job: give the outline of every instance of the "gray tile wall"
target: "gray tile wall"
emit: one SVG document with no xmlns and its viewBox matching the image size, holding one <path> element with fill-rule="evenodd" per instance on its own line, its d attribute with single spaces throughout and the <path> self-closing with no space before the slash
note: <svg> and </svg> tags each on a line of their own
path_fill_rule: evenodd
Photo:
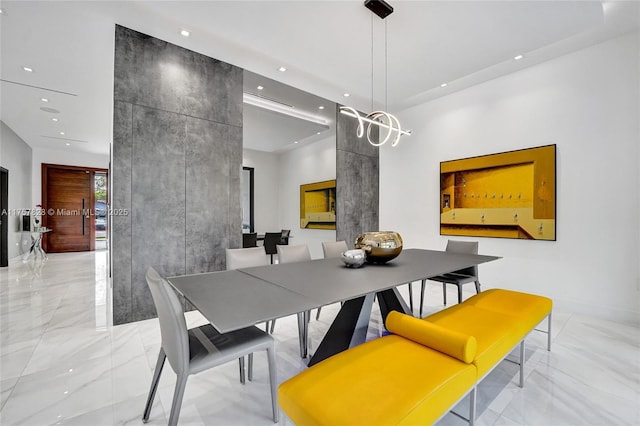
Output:
<svg viewBox="0 0 640 426">
<path fill-rule="evenodd" d="M 356 136 L 357 119 L 341 114 L 337 107 L 337 124 L 336 177 L 337 181 L 336 196 L 337 200 L 336 239 L 347 241 L 348 246 L 352 249 L 355 238 L 359 233 L 379 230 L 379 149 L 371 145 L 366 138 L 366 133 L 361 140 Z"/>
<path fill-rule="evenodd" d="M 154 317 L 155 309 L 144 276 L 146 269 L 151 265 L 164 276 L 224 269 L 224 248 L 239 247 L 241 242 L 240 174 L 242 164 L 242 69 L 116 25 L 114 97 L 114 139 L 112 164 L 113 182 L 112 191 L 113 209 L 128 209 L 129 215 L 112 217 L 113 295 L 114 325 Z"/>
</svg>

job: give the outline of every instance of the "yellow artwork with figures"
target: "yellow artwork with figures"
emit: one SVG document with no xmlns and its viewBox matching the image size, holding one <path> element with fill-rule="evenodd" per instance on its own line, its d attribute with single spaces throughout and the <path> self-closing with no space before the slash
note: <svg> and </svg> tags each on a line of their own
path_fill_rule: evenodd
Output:
<svg viewBox="0 0 640 426">
<path fill-rule="evenodd" d="M 543 240 L 556 240 L 556 177 L 556 144 L 539 147 L 444 162 L 440 162 L 440 235 L 473 236 Z"/>
<path fill-rule="evenodd" d="M 336 229 L 336 179 L 332 180 L 302 185 L 300 187 L 300 227 L 311 229 Z"/>
</svg>

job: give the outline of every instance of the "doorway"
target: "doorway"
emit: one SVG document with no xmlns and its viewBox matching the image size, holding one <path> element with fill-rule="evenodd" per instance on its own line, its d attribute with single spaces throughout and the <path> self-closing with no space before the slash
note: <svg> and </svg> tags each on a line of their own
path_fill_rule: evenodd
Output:
<svg viewBox="0 0 640 426">
<path fill-rule="evenodd" d="M 9 219 L 8 210 L 8 170 L 0 167 L 0 267 L 4 267 L 8 266 L 8 217 Z"/>
<path fill-rule="evenodd" d="M 47 164 L 42 164 L 42 205 L 45 213 L 42 221 L 42 225 L 53 230 L 43 237 L 43 246 L 45 251 L 54 253 L 64 252 L 90 251 L 95 250 L 96 242 L 96 224 L 104 220 L 106 237 L 106 201 L 103 209 L 96 202 L 99 197 L 106 200 L 106 176 L 107 170 L 84 167 Z M 96 191 L 96 174 L 101 181 L 104 176 L 104 197 Z"/>
<path fill-rule="evenodd" d="M 254 168 L 248 167 L 243 167 L 241 178 L 241 190 L 242 196 L 241 200 L 242 206 L 242 233 L 255 232 L 254 213 Z"/>
<path fill-rule="evenodd" d="M 94 224 L 95 232 L 95 250 L 106 250 L 108 247 L 108 230 L 109 222 L 107 216 L 108 206 L 107 202 L 108 184 L 108 173 L 105 171 L 94 171 L 94 191 L 95 205 L 94 210 L 95 220 Z"/>
</svg>

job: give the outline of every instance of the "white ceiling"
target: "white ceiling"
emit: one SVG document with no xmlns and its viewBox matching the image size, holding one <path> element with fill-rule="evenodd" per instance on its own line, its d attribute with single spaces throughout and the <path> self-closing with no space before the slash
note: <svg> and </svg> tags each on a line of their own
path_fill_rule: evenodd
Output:
<svg viewBox="0 0 640 426">
<path fill-rule="evenodd" d="M 389 1 L 396 11 L 383 21 L 370 13 L 360 1 L 101 1 L 3 1 L 0 18 L 1 52 L 0 118 L 31 146 L 108 154 L 112 122 L 114 24 L 119 24 L 230 63 L 336 102 L 348 104 L 364 110 L 371 110 L 372 88 L 376 106 L 385 106 L 385 80 L 388 110 L 397 111 L 625 33 L 638 30 L 640 19 L 639 3 L 634 1 Z M 387 36 L 387 70 L 384 65 L 385 25 Z M 190 30 L 192 35 L 185 39 L 178 32 L 183 28 Z M 41 106 L 60 110 L 59 114 L 43 112 Z M 34 73 L 23 72 L 22 66 L 33 67 Z M 519 54 L 526 55 L 521 61 L 512 59 Z M 289 69 L 284 73 L 277 71 L 281 65 Z M 352 97 L 344 98 L 343 92 L 350 92 Z"/>
</svg>

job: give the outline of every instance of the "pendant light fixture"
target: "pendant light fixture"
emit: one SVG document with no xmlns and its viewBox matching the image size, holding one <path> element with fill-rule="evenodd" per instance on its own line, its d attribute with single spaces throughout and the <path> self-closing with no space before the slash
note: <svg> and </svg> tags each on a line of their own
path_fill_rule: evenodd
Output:
<svg viewBox="0 0 640 426">
<path fill-rule="evenodd" d="M 340 113 L 358 119 L 358 125 L 356 134 L 358 138 L 362 138 L 365 132 L 365 123 L 367 123 L 367 128 L 366 132 L 368 142 L 374 146 L 380 146 L 391 140 L 391 145 L 396 146 L 403 135 L 411 135 L 411 131 L 402 129 L 399 121 L 396 116 L 384 111 L 374 111 L 364 116 L 359 113 L 356 109 L 346 106 L 340 106 Z M 393 12 L 393 8 L 383 0 L 365 0 L 364 5 L 383 20 Z M 385 21 L 385 110 L 387 107 L 386 103 L 387 57 L 387 26 Z M 372 139 L 372 126 L 376 126 L 381 130 L 386 128 L 386 134 L 383 139 L 380 137 L 381 133 L 378 133 L 378 141 Z M 371 25 L 372 33 L 372 88 L 371 99 L 373 107 L 373 22 L 373 16 Z"/>
</svg>

